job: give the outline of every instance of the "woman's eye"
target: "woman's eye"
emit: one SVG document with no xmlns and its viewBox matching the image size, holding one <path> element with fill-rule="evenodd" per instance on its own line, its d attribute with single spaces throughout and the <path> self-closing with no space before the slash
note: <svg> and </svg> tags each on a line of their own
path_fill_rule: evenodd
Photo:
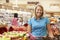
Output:
<svg viewBox="0 0 60 40">
<path fill-rule="evenodd" d="M 40 9 L 37 10 L 40 11 Z"/>
</svg>

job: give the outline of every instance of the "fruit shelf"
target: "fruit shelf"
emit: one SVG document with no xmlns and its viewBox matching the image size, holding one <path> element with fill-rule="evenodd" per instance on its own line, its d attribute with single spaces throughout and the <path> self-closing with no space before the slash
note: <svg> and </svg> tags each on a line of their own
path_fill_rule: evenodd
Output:
<svg viewBox="0 0 60 40">
<path fill-rule="evenodd" d="M 28 36 L 26 32 L 18 31 L 12 31 L 10 32 L 4 32 L 4 33 L 0 35 L 0 39 L 3 40 L 27 40 L 28 38 Z"/>
</svg>

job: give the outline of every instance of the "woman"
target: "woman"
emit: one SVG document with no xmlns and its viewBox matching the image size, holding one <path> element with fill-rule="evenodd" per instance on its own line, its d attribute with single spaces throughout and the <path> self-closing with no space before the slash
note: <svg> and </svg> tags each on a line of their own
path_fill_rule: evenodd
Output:
<svg viewBox="0 0 60 40">
<path fill-rule="evenodd" d="M 27 32 L 30 33 L 35 37 L 36 37 L 35 40 L 42 40 L 44 39 L 42 38 L 47 36 L 47 32 L 48 30 L 49 37 L 53 38 L 55 36 L 53 36 L 51 28 L 49 23 L 50 23 L 48 18 L 43 17 L 43 11 L 44 13 L 43 8 L 41 5 L 37 5 L 37 7 L 35 9 L 35 17 L 31 18 L 28 22 Z"/>
<path fill-rule="evenodd" d="M 9 31 L 17 30 L 18 22 L 18 14 L 16 13 L 14 13 L 14 19 L 13 17 L 11 24 L 12 22 L 12 25 L 9 29 Z"/>
<path fill-rule="evenodd" d="M 14 18 L 12 20 L 12 25 L 14 26 L 18 26 L 18 14 L 16 13 L 14 13 Z"/>
</svg>

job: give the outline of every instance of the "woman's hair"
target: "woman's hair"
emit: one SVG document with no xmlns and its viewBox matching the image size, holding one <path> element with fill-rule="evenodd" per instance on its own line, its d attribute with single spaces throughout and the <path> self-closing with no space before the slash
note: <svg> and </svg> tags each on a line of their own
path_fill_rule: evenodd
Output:
<svg viewBox="0 0 60 40">
<path fill-rule="evenodd" d="M 18 14 L 16 13 L 14 13 L 14 17 L 18 18 Z"/>
<path fill-rule="evenodd" d="M 39 5 L 38 4 L 35 8 L 35 17 L 36 15 L 36 11 L 37 7 L 41 7 L 42 11 L 41 18 L 43 15 L 44 11 L 43 6 Z"/>
<path fill-rule="evenodd" d="M 23 22 L 23 17 L 21 17 L 19 18 L 22 19 Z"/>
</svg>

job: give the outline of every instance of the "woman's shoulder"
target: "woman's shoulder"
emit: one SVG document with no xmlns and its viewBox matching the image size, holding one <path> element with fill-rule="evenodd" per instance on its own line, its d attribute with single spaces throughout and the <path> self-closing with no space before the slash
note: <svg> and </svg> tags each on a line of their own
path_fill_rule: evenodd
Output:
<svg viewBox="0 0 60 40">
<path fill-rule="evenodd" d="M 50 18 L 47 17 L 42 17 L 47 20 L 48 19 Z"/>
<path fill-rule="evenodd" d="M 18 20 L 18 18 L 13 18 L 12 21 Z"/>
<path fill-rule="evenodd" d="M 50 23 L 50 19 L 47 17 L 45 17 L 45 21 L 46 19 L 47 24 Z"/>
<path fill-rule="evenodd" d="M 16 18 L 11 18 L 14 19 L 18 19 Z"/>
<path fill-rule="evenodd" d="M 34 20 L 33 16 L 32 18 L 28 19 L 29 22 L 30 20 L 30 22 Z"/>
<path fill-rule="evenodd" d="M 43 20 L 48 21 L 50 21 L 48 17 L 43 17 Z"/>
</svg>

